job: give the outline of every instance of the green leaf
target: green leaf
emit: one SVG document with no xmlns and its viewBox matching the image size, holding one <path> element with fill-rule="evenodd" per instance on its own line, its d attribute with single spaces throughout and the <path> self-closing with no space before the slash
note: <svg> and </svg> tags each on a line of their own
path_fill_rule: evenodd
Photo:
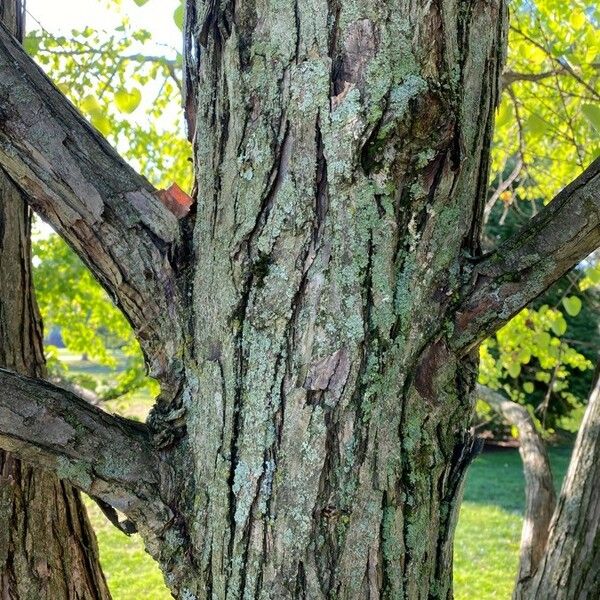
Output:
<svg viewBox="0 0 600 600">
<path fill-rule="evenodd" d="M 105 136 L 111 131 L 111 123 L 109 119 L 105 115 L 101 113 L 97 113 L 92 116 L 91 121 L 92 125 L 101 133 Z"/>
<path fill-rule="evenodd" d="M 183 30 L 184 24 L 184 9 L 183 4 L 180 4 L 173 14 L 173 18 L 175 23 L 180 30 Z"/>
<path fill-rule="evenodd" d="M 590 278 L 591 282 L 595 285 L 599 283 L 600 283 L 600 270 L 599 265 L 596 265 L 595 267 L 589 270 L 586 274 L 586 276 Z"/>
<path fill-rule="evenodd" d="M 40 38 L 34 34 L 30 34 L 25 38 L 24 43 L 24 47 L 26 52 L 31 56 L 35 56 L 40 48 Z"/>
<path fill-rule="evenodd" d="M 551 341 L 551 337 L 549 333 L 545 331 L 539 333 L 534 336 L 534 342 L 540 350 L 544 350 L 549 347 Z"/>
<path fill-rule="evenodd" d="M 520 375 L 521 369 L 521 364 L 519 363 L 511 363 L 508 367 L 508 372 L 511 377 L 516 378 Z"/>
<path fill-rule="evenodd" d="M 581 108 L 583 113 L 586 118 L 598 133 L 600 133 L 600 106 L 593 104 L 584 104 Z"/>
<path fill-rule="evenodd" d="M 120 111 L 126 113 L 131 113 L 135 111 L 141 102 L 142 95 L 139 89 L 134 88 L 130 91 L 123 89 L 119 90 L 115 95 L 115 102 Z"/>
<path fill-rule="evenodd" d="M 535 387 L 533 383 L 528 381 L 523 384 L 523 390 L 528 394 L 530 394 L 534 392 Z"/>
<path fill-rule="evenodd" d="M 81 110 L 86 113 L 92 116 L 101 115 L 102 113 L 102 108 L 98 101 L 96 97 L 92 95 L 87 95 L 81 102 L 79 105 Z"/>
<path fill-rule="evenodd" d="M 525 123 L 525 129 L 532 135 L 536 137 L 543 136 L 541 135 L 545 134 L 549 127 L 547 121 L 534 112 L 529 117 Z"/>
<path fill-rule="evenodd" d="M 565 308 L 566 312 L 572 317 L 576 316 L 580 313 L 582 306 L 582 302 L 580 298 L 576 296 L 571 296 L 563 298 L 562 303 Z"/>
<path fill-rule="evenodd" d="M 549 383 L 551 379 L 551 375 L 549 373 L 542 371 L 537 371 L 535 375 L 536 380 L 545 383 Z"/>
<path fill-rule="evenodd" d="M 514 120 L 514 109 L 512 103 L 505 101 L 501 105 L 496 118 L 495 123 L 495 127 L 498 128 L 502 127 Z"/>
<path fill-rule="evenodd" d="M 579 30 L 585 25 L 586 21 L 586 17 L 584 12 L 580 10 L 573 10 L 570 16 L 570 23 L 575 30 Z"/>
<path fill-rule="evenodd" d="M 146 4 L 149 0 L 134 0 L 135 4 L 140 7 Z"/>
<path fill-rule="evenodd" d="M 563 336 L 567 329 L 567 324 L 563 316 L 561 314 L 551 325 L 553 332 L 558 336 Z"/>
</svg>

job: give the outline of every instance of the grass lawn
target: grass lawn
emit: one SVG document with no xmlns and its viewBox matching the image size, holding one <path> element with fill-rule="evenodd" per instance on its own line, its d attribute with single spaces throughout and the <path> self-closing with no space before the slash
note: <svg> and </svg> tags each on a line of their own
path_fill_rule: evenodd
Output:
<svg viewBox="0 0 600 600">
<path fill-rule="evenodd" d="M 155 561 L 145 552 L 141 538 L 136 534 L 128 537 L 113 526 L 106 518 L 95 503 L 86 497 L 86 504 L 90 518 L 97 536 L 103 570 L 107 579 L 113 600 L 168 600 L 172 598 L 164 583 L 162 575 Z"/>
<path fill-rule="evenodd" d="M 480 600 L 497 599 L 508 600 L 511 596 L 516 573 L 524 503 L 524 480 L 520 458 L 517 450 L 507 449 L 484 453 L 475 460 L 468 473 L 464 501 L 461 511 L 455 542 L 455 562 L 454 571 L 456 600 Z M 566 471 L 570 457 L 571 448 L 562 447 L 549 450 L 556 483 L 558 487 Z"/>
<path fill-rule="evenodd" d="M 457 600 L 509 600 L 516 574 L 524 497 L 524 481 L 521 462 L 517 449 L 487 451 L 475 460 L 468 473 L 464 500 L 457 530 L 455 548 L 455 596 Z M 93 502 L 87 503 L 91 520 L 97 533 L 102 563 L 114 600 L 167 600 L 171 597 L 165 586 L 157 565 L 145 552 L 138 534 L 128 537 L 111 525 Z M 137 393 L 128 398 L 107 403 L 106 409 L 126 416 L 143 419 L 153 400 L 145 393 Z M 568 465 L 571 448 L 551 448 L 550 454 L 556 482 L 559 487 Z M 88 373 L 100 379 L 107 375 L 106 370 L 62 351 L 62 358 L 69 363 L 72 372 Z"/>
</svg>

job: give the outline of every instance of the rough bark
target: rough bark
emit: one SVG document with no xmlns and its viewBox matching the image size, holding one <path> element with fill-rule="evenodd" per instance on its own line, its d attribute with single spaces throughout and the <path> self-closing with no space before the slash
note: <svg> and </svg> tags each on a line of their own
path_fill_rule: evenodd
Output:
<svg viewBox="0 0 600 600">
<path fill-rule="evenodd" d="M 545 290 L 571 268 L 600 246 L 600 158 L 598 158 L 576 179 L 558 194 L 546 208 L 528 222 L 525 227 L 474 266 L 471 285 L 467 289 L 464 302 L 457 310 L 453 345 L 467 349 L 474 347 Z"/>
<path fill-rule="evenodd" d="M 505 6 L 498 2 L 340 2 L 189 3 L 188 24 L 200 57 L 192 104 L 197 104 L 195 145 L 198 191 L 195 250 L 193 349 L 186 362 L 189 391 L 185 402 L 197 497 L 193 531 L 198 574 L 182 586 L 199 598 L 445 598 L 451 596 L 452 540 L 463 474 L 472 449 L 467 433 L 475 358 L 459 359 L 447 345 L 453 303 L 463 285 L 464 255 L 477 255 L 480 219 L 487 181 L 487 159 L 505 36 Z"/>
<path fill-rule="evenodd" d="M 499 393 L 478 384 L 477 390 L 478 396 L 485 401 L 509 423 L 517 427 L 519 434 L 519 451 L 523 464 L 525 479 L 525 490 L 526 500 L 520 546 L 519 568 L 515 589 L 515 598 L 520 598 L 519 592 L 535 573 L 544 555 L 551 521 L 556 504 L 556 499 L 551 468 L 546 446 L 537 431 L 530 415 L 525 407 L 507 399 Z"/>
<path fill-rule="evenodd" d="M 153 521 L 153 511 L 160 513 L 164 510 L 158 501 L 154 507 L 159 470 L 158 456 L 152 446 L 149 433 L 143 424 L 108 414 L 66 390 L 42 381 L 25 377 L 0 368 L 0 444 L 30 462 L 42 465 L 58 473 L 61 478 L 67 479 L 91 495 L 99 498 L 128 515 L 134 520 Z"/>
<path fill-rule="evenodd" d="M 181 355 L 179 312 L 180 302 L 171 261 L 176 254 L 179 229 L 176 216 L 164 206 L 154 188 L 123 161 L 109 144 L 94 130 L 32 61 L 4 28 L 0 28 L 0 164 L 31 204 L 78 253 L 115 300 L 133 326 L 149 364 L 151 374 L 166 381 L 165 373 L 176 373 L 177 357 Z"/>
<path fill-rule="evenodd" d="M 552 521 L 545 555 L 533 580 L 524 584 L 517 592 L 516 597 L 539 600 L 550 598 L 557 600 L 592 600 L 600 597 L 600 495 L 598 491 L 600 487 L 600 378 L 597 377 L 577 439 L 573 454 Z"/>
<path fill-rule="evenodd" d="M 165 527 L 141 530 L 179 598 L 434 599 L 452 596 L 452 542 L 465 470 L 476 448 L 468 433 L 475 384 L 477 327 L 489 333 L 513 313 L 486 304 L 471 330 L 459 313 L 470 311 L 468 292 L 480 296 L 478 269 L 503 262 L 480 257 L 479 236 L 487 186 L 492 120 L 498 96 L 506 33 L 506 9 L 502 0 L 432 1 L 376 0 L 186 2 L 186 113 L 194 144 L 198 196 L 195 210 L 176 225 L 158 209 L 153 191 L 143 186 L 1 32 L 0 37 L 0 164 L 96 271 L 130 318 L 163 385 L 163 396 L 149 423 L 158 452 L 156 499 L 168 506 Z M 527 284 L 530 246 L 545 232 L 560 236 L 550 247 L 561 266 L 578 261 L 584 231 L 594 240 L 597 214 L 566 239 L 555 226 L 564 213 L 550 206 L 509 253 L 517 266 L 523 262 L 520 284 L 511 291 L 492 278 L 513 311 L 559 271 L 542 261 L 543 283 Z M 153 262 L 145 284 L 137 260 L 120 252 L 142 252 L 141 263 Z M 148 301 L 150 313 L 142 320 L 137 297 Z M 69 446 L 56 444 L 49 454 L 69 455 Z M 125 172 L 142 196 L 120 183 Z M 113 170 L 97 169 L 105 153 Z M 38 137 L 45 141 L 40 151 L 31 151 Z M 123 280 L 111 272 L 118 264 Z"/>
<path fill-rule="evenodd" d="M 8 452 L 0 451 L 0 599 L 5 600 L 42 600 L 109 599 L 110 595 L 100 567 L 96 541 L 78 491 L 52 474 L 31 467 L 21 462 Z M 42 331 L 32 287 L 30 255 L 30 210 L 19 192 L 4 172 L 0 169 L 0 365 L 33 377 L 45 377 L 45 367 L 42 346 Z M 1 0 L 0 5 L 0 18 L 20 40 L 23 33 L 23 6 L 20 1 Z"/>
</svg>

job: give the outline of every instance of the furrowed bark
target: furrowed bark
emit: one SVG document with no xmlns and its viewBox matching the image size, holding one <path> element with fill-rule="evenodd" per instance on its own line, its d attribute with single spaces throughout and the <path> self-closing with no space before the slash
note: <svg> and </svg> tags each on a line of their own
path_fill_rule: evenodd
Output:
<svg viewBox="0 0 600 600">
<path fill-rule="evenodd" d="M 0 599 L 9 600 L 109 600 L 110 596 L 100 565 L 96 540 L 78 491 L 52 474 L 23 463 L 10 453 L 0 450 Z M 33 377 L 44 377 L 46 373 L 42 345 L 42 331 L 32 286 L 30 240 L 30 209 L 6 174 L 0 168 L 0 365 Z M 17 0 L 0 0 L 0 19 L 21 39 L 24 27 L 24 4 Z"/>
<path fill-rule="evenodd" d="M 576 179 L 564 189 L 517 233 L 474 266 L 470 284 L 456 313 L 455 328 L 452 343 L 459 351 L 466 352 L 477 345 L 506 322 L 570 269 L 600 246 L 600 158 L 598 158 Z"/>
<path fill-rule="evenodd" d="M 593 600 L 600 597 L 600 493 L 600 397 L 599 368 L 596 380 L 577 439 L 569 467 L 551 524 L 546 553 L 533 580 L 524 584 L 516 593 L 516 597 L 531 600 L 545 600 L 549 598 L 556 600 Z"/>
<path fill-rule="evenodd" d="M 119 510 L 140 525 L 156 529 L 168 519 L 168 511 L 161 502 L 158 494 L 159 484 L 159 459 L 153 447 L 146 427 L 142 424 L 109 414 L 89 404 L 70 392 L 46 382 L 21 376 L 0 368 L 0 446 L 12 452 L 21 459 L 54 472 L 61 478 Z"/>
<path fill-rule="evenodd" d="M 523 584 L 531 579 L 544 555 L 550 524 L 556 503 L 556 495 L 554 489 L 552 473 L 546 447 L 536 430 L 532 419 L 526 408 L 506 398 L 499 393 L 478 384 L 477 390 L 478 396 L 486 402 L 509 423 L 517 427 L 519 434 L 519 451 L 523 464 L 525 479 L 525 488 L 526 502 L 520 547 L 519 568 L 515 590 L 519 590 Z M 520 597 L 517 593 L 516 598 Z"/>
<path fill-rule="evenodd" d="M 180 305 L 173 262 L 179 238 L 178 220 L 160 201 L 154 188 L 123 161 L 109 144 L 84 119 L 27 55 L 4 28 L 0 28 L 0 164 L 36 211 L 55 228 L 82 258 L 117 303 L 131 323 L 139 339 L 153 376 L 162 378 L 168 371 L 172 377 L 180 348 L 181 325 L 178 319 Z"/>
<path fill-rule="evenodd" d="M 475 449 L 468 435 L 476 357 L 458 358 L 447 345 L 454 301 L 463 285 L 463 256 L 479 252 L 479 232 L 488 176 L 488 156 L 506 35 L 505 4 L 498 1 L 447 2 L 380 0 L 190 2 L 187 19 L 188 47 L 202 46 L 198 61 L 188 61 L 187 73 L 195 131 L 195 161 L 198 183 L 191 341 L 186 359 L 186 450 L 192 457 L 196 503 L 188 514 L 195 564 L 175 588 L 181 598 L 444 599 L 451 597 L 452 542 L 465 470 Z"/>
<path fill-rule="evenodd" d="M 0 451 L 0 596 L 4 600 L 76 600 L 83 598 L 107 600 L 110 596 L 100 565 L 96 540 L 78 491 L 51 473 L 22 462 L 12 453 Z M 19 192 L 4 173 L 0 170 L 0 365 L 33 377 L 46 376 L 42 345 L 42 332 L 32 287 L 30 257 L 30 211 Z"/>
</svg>

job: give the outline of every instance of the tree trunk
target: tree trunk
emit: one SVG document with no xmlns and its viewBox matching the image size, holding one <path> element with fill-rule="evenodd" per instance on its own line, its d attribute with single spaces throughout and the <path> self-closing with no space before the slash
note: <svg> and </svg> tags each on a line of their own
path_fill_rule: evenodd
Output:
<svg viewBox="0 0 600 600">
<path fill-rule="evenodd" d="M 507 17 L 502 2 L 339 2 L 269 2 L 189 3 L 187 29 L 201 46 L 188 62 L 188 105 L 197 105 L 194 144 L 199 196 L 192 249 L 195 273 L 189 317 L 190 342 L 185 357 L 185 380 L 181 400 L 187 412 L 185 452 L 192 455 L 195 499 L 186 519 L 196 569 L 176 584 L 182 598 L 451 598 L 452 544 L 464 472 L 473 450 L 468 432 L 477 357 L 463 357 L 449 345 L 455 306 L 471 258 L 479 255 L 479 225 L 487 181 L 489 143 L 503 53 Z"/>
<path fill-rule="evenodd" d="M 522 598 L 540 600 L 551 598 L 555 600 L 592 600 L 600 597 L 600 483 L 600 377 L 600 369 L 597 369 L 596 380 L 577 439 L 573 454 L 550 527 L 546 552 L 533 580 L 525 583 L 520 591 Z"/>
<path fill-rule="evenodd" d="M 514 600 L 522 600 L 527 598 L 523 591 L 529 583 L 545 553 L 549 527 L 556 505 L 556 497 L 549 457 L 545 444 L 537 431 L 531 415 L 525 407 L 504 397 L 499 393 L 483 386 L 478 385 L 478 395 L 509 423 L 517 428 L 519 433 L 519 452 L 522 460 L 525 479 L 525 506 L 519 556 L 519 568 L 515 585 Z"/>
<path fill-rule="evenodd" d="M 96 540 L 78 491 L 52 474 L 24 464 L 9 453 L 0 450 L 0 599 L 5 600 L 54 600 L 109 599 L 110 595 L 100 567 Z M 42 329 L 32 289 L 30 242 L 30 210 L 19 191 L 4 172 L 0 169 L 0 365 L 33 377 L 45 377 L 45 367 L 42 343 Z M 0 5 L 0 19 L 19 37 L 23 31 L 23 17 L 21 1 L 1 0 Z"/>
</svg>

